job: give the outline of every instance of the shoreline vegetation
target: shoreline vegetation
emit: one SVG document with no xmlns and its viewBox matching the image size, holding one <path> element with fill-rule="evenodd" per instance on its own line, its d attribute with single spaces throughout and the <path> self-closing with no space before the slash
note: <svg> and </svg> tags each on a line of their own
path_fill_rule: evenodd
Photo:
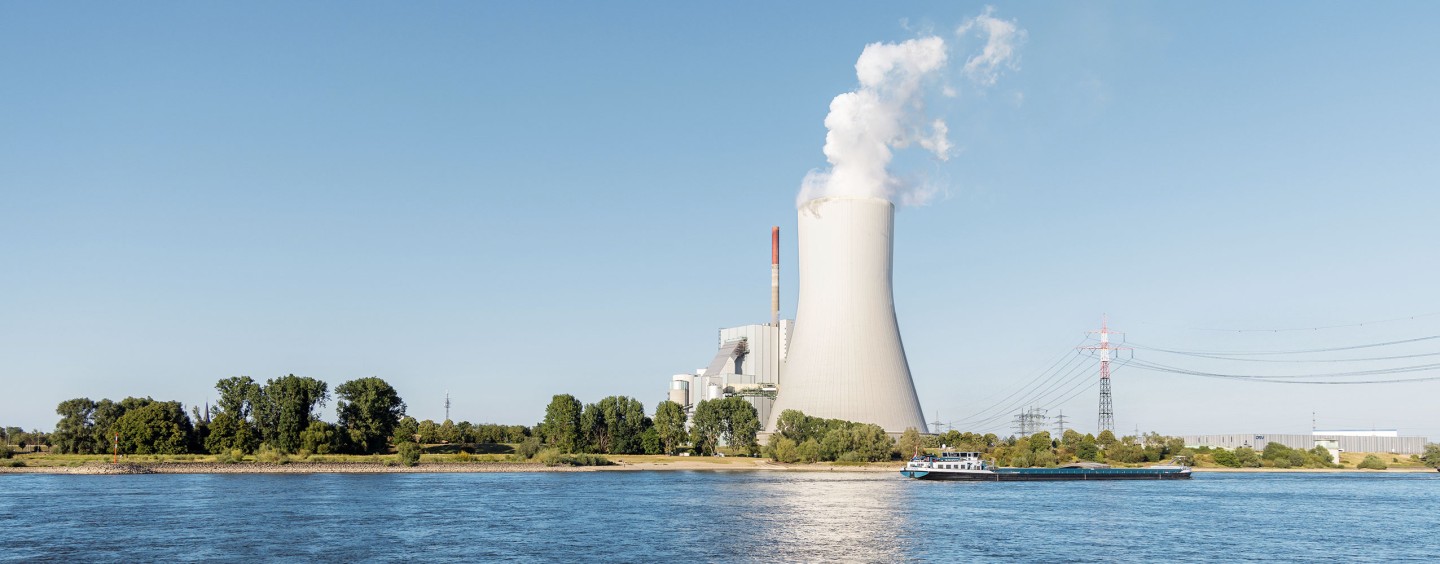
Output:
<svg viewBox="0 0 1440 564">
<path fill-rule="evenodd" d="M 28 454 L 19 459 L 27 461 L 25 466 L 0 466 L 0 474 L 51 474 L 74 475 L 141 474 L 367 474 L 390 473 L 522 473 L 545 472 L 646 471 L 767 471 L 790 472 L 898 472 L 904 464 L 896 461 L 863 463 L 833 462 L 807 463 L 779 463 L 766 458 L 738 457 L 692 457 L 649 455 L 615 458 L 609 465 L 593 466 L 550 465 L 540 462 L 475 461 L 459 462 L 443 456 L 428 455 L 413 467 L 398 463 L 394 455 L 355 456 L 339 460 L 319 457 L 315 460 L 287 461 L 282 463 L 257 461 L 221 462 L 212 457 L 156 456 L 129 456 L 114 464 L 110 458 L 94 456 L 78 457 L 62 455 Z M 1383 470 L 1358 469 L 1354 467 L 1306 468 L 1279 468 L 1271 467 L 1237 468 L 1210 466 L 1194 468 L 1196 473 L 1357 473 L 1372 474 L 1433 473 L 1435 469 L 1426 465 L 1392 466 Z M 1376 453 L 1345 453 L 1359 457 Z"/>
<path fill-rule="evenodd" d="M 913 453 L 949 451 L 975 452 L 998 466 L 1047 468 L 1085 461 L 1132 469 L 1175 460 L 1201 471 L 1296 471 L 1427 472 L 1440 465 L 1440 444 L 1426 444 L 1425 454 L 1343 453 L 1338 461 L 1325 448 L 1293 449 L 1272 441 L 1259 450 L 1243 446 L 1232 450 L 1185 445 L 1183 439 L 1152 432 L 1121 437 L 1108 430 L 1092 436 L 1070 429 L 1053 436 L 1046 430 L 1022 436 L 957 431 L 924 435 L 913 427 L 895 436 L 878 425 L 810 416 L 795 410 L 782 411 L 762 444 L 762 423 L 754 406 L 741 395 L 709 400 L 690 407 L 662 400 L 650 414 L 637 399 L 613 395 L 588 404 L 569 394 L 555 394 L 545 409 L 544 419 L 533 426 L 423 420 L 406 415 L 406 404 L 395 389 L 378 376 L 355 379 L 332 388 L 323 381 L 291 374 L 261 382 L 243 375 L 217 381 L 218 403 L 186 409 L 178 402 L 128 396 L 121 400 L 77 398 L 60 402 L 55 411 L 60 418 L 52 432 L 0 426 L 0 473 L 315 473 L 540 472 L 640 470 L 898 471 Z M 322 419 L 324 405 L 335 400 L 335 422 Z"/>
</svg>

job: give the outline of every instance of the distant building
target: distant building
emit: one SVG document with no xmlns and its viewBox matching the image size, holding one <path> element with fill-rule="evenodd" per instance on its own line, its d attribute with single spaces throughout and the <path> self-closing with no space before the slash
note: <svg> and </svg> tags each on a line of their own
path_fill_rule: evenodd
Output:
<svg viewBox="0 0 1440 564">
<path fill-rule="evenodd" d="M 1243 447 L 1262 450 L 1272 441 L 1290 448 L 1309 450 L 1319 446 L 1343 452 L 1379 452 L 1399 454 L 1422 454 L 1427 441 L 1425 437 L 1403 437 L 1395 430 L 1373 431 L 1316 431 L 1311 434 L 1244 434 L 1188 435 L 1182 437 L 1187 447 L 1206 447 L 1232 449 Z M 1331 452 L 1336 457 L 1339 453 Z"/>
<path fill-rule="evenodd" d="M 787 351 L 790 332 L 793 322 L 789 320 L 779 320 L 778 324 L 756 324 L 720 329 L 717 352 L 708 366 L 690 374 L 677 374 L 671 377 L 668 399 L 685 407 L 688 415 L 693 416 L 695 406 L 704 401 L 729 397 L 742 397 L 755 408 L 762 426 L 770 417 L 781 378 L 780 369 Z"/>
</svg>

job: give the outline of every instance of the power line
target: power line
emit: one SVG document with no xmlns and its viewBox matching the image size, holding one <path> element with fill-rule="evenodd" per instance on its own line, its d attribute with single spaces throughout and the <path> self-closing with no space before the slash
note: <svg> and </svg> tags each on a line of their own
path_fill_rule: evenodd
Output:
<svg viewBox="0 0 1440 564">
<path fill-rule="evenodd" d="M 1388 371 L 1363 371 L 1347 374 L 1343 373 L 1293 376 L 1268 376 L 1224 374 L 1190 370 L 1166 366 L 1135 359 L 1132 364 L 1138 368 L 1152 371 L 1212 378 L 1258 382 L 1289 384 L 1346 385 L 1408 383 L 1440 380 L 1440 376 L 1413 378 L 1374 380 L 1352 380 L 1348 381 L 1326 380 L 1299 380 L 1298 378 L 1346 377 L 1412 372 L 1440 369 L 1440 365 L 1428 365 L 1424 367 L 1412 367 L 1408 369 Z"/>
<path fill-rule="evenodd" d="M 1328 329 L 1347 328 L 1359 327 L 1400 321 L 1404 321 L 1436 316 L 1440 316 L 1440 312 L 1428 313 L 1403 317 L 1333 325 L 1306 327 L 1259 329 L 1237 329 L 1215 328 L 1195 328 L 1191 330 L 1203 331 L 1245 333 L 1257 332 L 1264 333 L 1271 333 L 1328 330 Z"/>
<path fill-rule="evenodd" d="M 1233 356 L 1257 356 L 1299 354 L 1344 351 L 1389 346 L 1440 339 L 1440 335 L 1401 340 L 1339 347 L 1299 350 L 1269 351 L 1191 351 L 1153 347 L 1132 342 L 1128 343 L 1133 347 L 1153 351 L 1189 355 L 1209 355 L 1226 357 Z"/>
</svg>

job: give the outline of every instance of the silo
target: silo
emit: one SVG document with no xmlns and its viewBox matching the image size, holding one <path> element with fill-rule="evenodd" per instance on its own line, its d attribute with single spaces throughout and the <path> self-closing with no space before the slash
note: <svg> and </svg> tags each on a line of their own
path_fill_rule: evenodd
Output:
<svg viewBox="0 0 1440 564">
<path fill-rule="evenodd" d="M 687 374 L 673 376 L 671 385 L 668 397 L 669 401 L 679 404 L 683 407 L 689 404 L 689 386 L 692 376 Z"/>
<path fill-rule="evenodd" d="M 894 309 L 892 282 L 894 205 L 879 198 L 830 197 L 807 201 L 799 209 L 798 234 L 799 285 L 796 318 L 782 372 L 782 383 L 766 429 L 774 430 L 779 413 L 791 408 L 811 416 L 877 424 L 894 434 L 911 427 L 928 432 L 907 363 Z"/>
</svg>

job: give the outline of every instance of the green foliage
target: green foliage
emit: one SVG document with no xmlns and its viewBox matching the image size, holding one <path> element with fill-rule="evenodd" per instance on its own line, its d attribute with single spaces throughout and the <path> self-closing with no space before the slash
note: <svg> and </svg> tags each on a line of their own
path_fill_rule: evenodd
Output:
<svg viewBox="0 0 1440 564">
<path fill-rule="evenodd" d="M 535 457 L 542 447 L 541 440 L 537 437 L 530 437 L 520 443 L 516 448 L 515 453 L 523 460 L 527 460 Z"/>
<path fill-rule="evenodd" d="M 756 454 L 759 450 L 756 437 L 761 427 L 755 408 L 741 396 L 720 399 L 703 401 L 696 406 L 695 414 L 690 436 L 693 450 L 699 455 L 712 455 L 721 442 L 748 454 Z"/>
<path fill-rule="evenodd" d="M 880 426 L 840 420 L 810 417 L 797 410 L 784 410 L 778 419 L 776 434 L 803 446 L 807 442 L 813 441 L 817 446 L 816 460 L 834 461 L 844 458 L 857 461 L 881 461 L 891 459 L 897 444 Z"/>
<path fill-rule="evenodd" d="M 290 459 L 286 455 L 268 443 L 262 443 L 255 455 L 256 461 L 263 463 L 278 464 L 287 464 Z"/>
<path fill-rule="evenodd" d="M 654 428 L 662 445 L 663 452 L 667 454 L 674 454 L 679 447 L 686 441 L 687 437 L 686 425 L 687 421 L 687 415 L 683 407 L 679 403 L 668 401 L 662 401 L 656 409 L 654 420 Z"/>
<path fill-rule="evenodd" d="M 316 454 L 328 454 L 339 451 L 341 436 L 336 426 L 319 420 L 313 420 L 301 435 L 301 450 Z"/>
<path fill-rule="evenodd" d="M 1425 446 L 1424 454 L 1420 457 L 1425 465 L 1434 468 L 1440 468 L 1440 444 L 1430 443 Z"/>
<path fill-rule="evenodd" d="M 392 432 L 392 440 L 394 444 L 417 441 L 419 432 L 419 422 L 414 418 L 409 416 L 405 416 L 398 421 Z"/>
<path fill-rule="evenodd" d="M 89 454 L 102 451 L 104 444 L 96 444 L 93 417 L 97 404 L 88 398 L 77 398 L 61 402 L 56 409 L 56 413 L 61 416 L 52 435 L 55 451 L 64 454 Z"/>
<path fill-rule="evenodd" d="M 238 419 L 229 412 L 221 411 L 213 417 L 209 426 L 209 432 L 204 441 L 205 450 L 211 453 L 218 454 L 236 450 L 245 453 L 255 452 L 259 445 L 259 436 L 251 423 Z"/>
<path fill-rule="evenodd" d="M 811 463 L 815 463 L 820 461 L 820 444 L 814 439 L 808 439 L 801 443 L 797 447 L 797 454 L 802 462 Z"/>
<path fill-rule="evenodd" d="M 922 446 L 922 440 L 918 429 L 911 427 L 905 430 L 898 441 L 896 447 L 901 458 L 908 459 L 920 453 Z"/>
<path fill-rule="evenodd" d="M 1031 452 L 1050 452 L 1053 446 L 1051 437 L 1047 430 L 1032 434 L 1028 438 L 1029 447 Z"/>
<path fill-rule="evenodd" d="M 562 453 L 553 448 L 546 448 L 538 453 L 535 459 L 539 462 L 547 466 L 567 465 L 572 466 L 606 466 L 614 463 L 603 455 L 584 453 L 575 454 L 569 453 Z"/>
<path fill-rule="evenodd" d="M 406 406 L 394 388 L 384 380 L 377 377 L 369 377 L 348 381 L 336 387 L 338 425 L 343 429 L 345 438 L 352 451 L 362 454 L 383 453 L 387 446 L 387 439 L 393 435 L 398 424 L 405 415 Z"/>
<path fill-rule="evenodd" d="M 120 448 L 123 452 L 135 454 L 179 454 L 186 453 L 191 442 L 190 438 L 193 428 L 188 416 L 179 402 L 157 402 L 147 399 L 149 403 L 139 408 L 128 410 L 116 423 L 115 427 L 120 436 Z"/>
<path fill-rule="evenodd" d="M 1380 458 L 1374 455 L 1367 455 L 1356 467 L 1359 469 L 1363 469 L 1384 470 L 1388 468 L 1387 464 Z"/>
<path fill-rule="evenodd" d="M 262 440 L 271 444 L 282 453 L 293 453 L 301 448 L 301 434 L 318 415 L 317 410 L 329 400 L 328 387 L 324 382 L 312 378 L 290 375 L 268 380 L 253 403 L 255 416 L 261 430 Z"/>
<path fill-rule="evenodd" d="M 405 466 L 410 467 L 416 466 L 420 460 L 422 450 L 419 444 L 412 442 L 404 442 L 397 446 L 398 459 L 400 463 Z"/>
<path fill-rule="evenodd" d="M 1238 469 L 1241 465 L 1239 458 L 1231 451 L 1223 449 L 1217 449 L 1212 454 L 1212 459 L 1219 465 Z"/>
<path fill-rule="evenodd" d="M 767 454 L 773 461 L 784 463 L 793 463 L 797 462 L 801 459 L 797 443 L 793 440 L 778 434 L 771 435 L 767 448 Z"/>
<path fill-rule="evenodd" d="M 663 445 L 658 431 L 653 425 L 647 427 L 641 436 L 641 445 L 643 453 L 649 455 L 660 454 L 664 452 Z"/>
<path fill-rule="evenodd" d="M 1075 454 L 1078 459 L 1087 461 L 1098 462 L 1101 458 L 1101 453 L 1096 440 L 1093 436 L 1088 434 L 1081 438 L 1075 450 Z"/>
<path fill-rule="evenodd" d="M 10 447 L 6 444 L 0 444 L 0 459 L 10 459 L 13 457 L 14 453 Z"/>
<path fill-rule="evenodd" d="M 637 400 L 623 396 L 608 396 L 597 403 L 584 406 L 580 424 L 583 450 L 599 453 L 620 454 L 635 454 L 644 452 L 641 440 L 644 430 L 653 424 L 644 414 L 643 404 Z"/>
<path fill-rule="evenodd" d="M 552 446 L 560 452 L 565 453 L 577 452 L 584 444 L 581 428 L 582 403 L 569 394 L 560 394 L 553 397 L 546 410 L 546 414 L 540 429 L 544 443 Z"/>
</svg>

